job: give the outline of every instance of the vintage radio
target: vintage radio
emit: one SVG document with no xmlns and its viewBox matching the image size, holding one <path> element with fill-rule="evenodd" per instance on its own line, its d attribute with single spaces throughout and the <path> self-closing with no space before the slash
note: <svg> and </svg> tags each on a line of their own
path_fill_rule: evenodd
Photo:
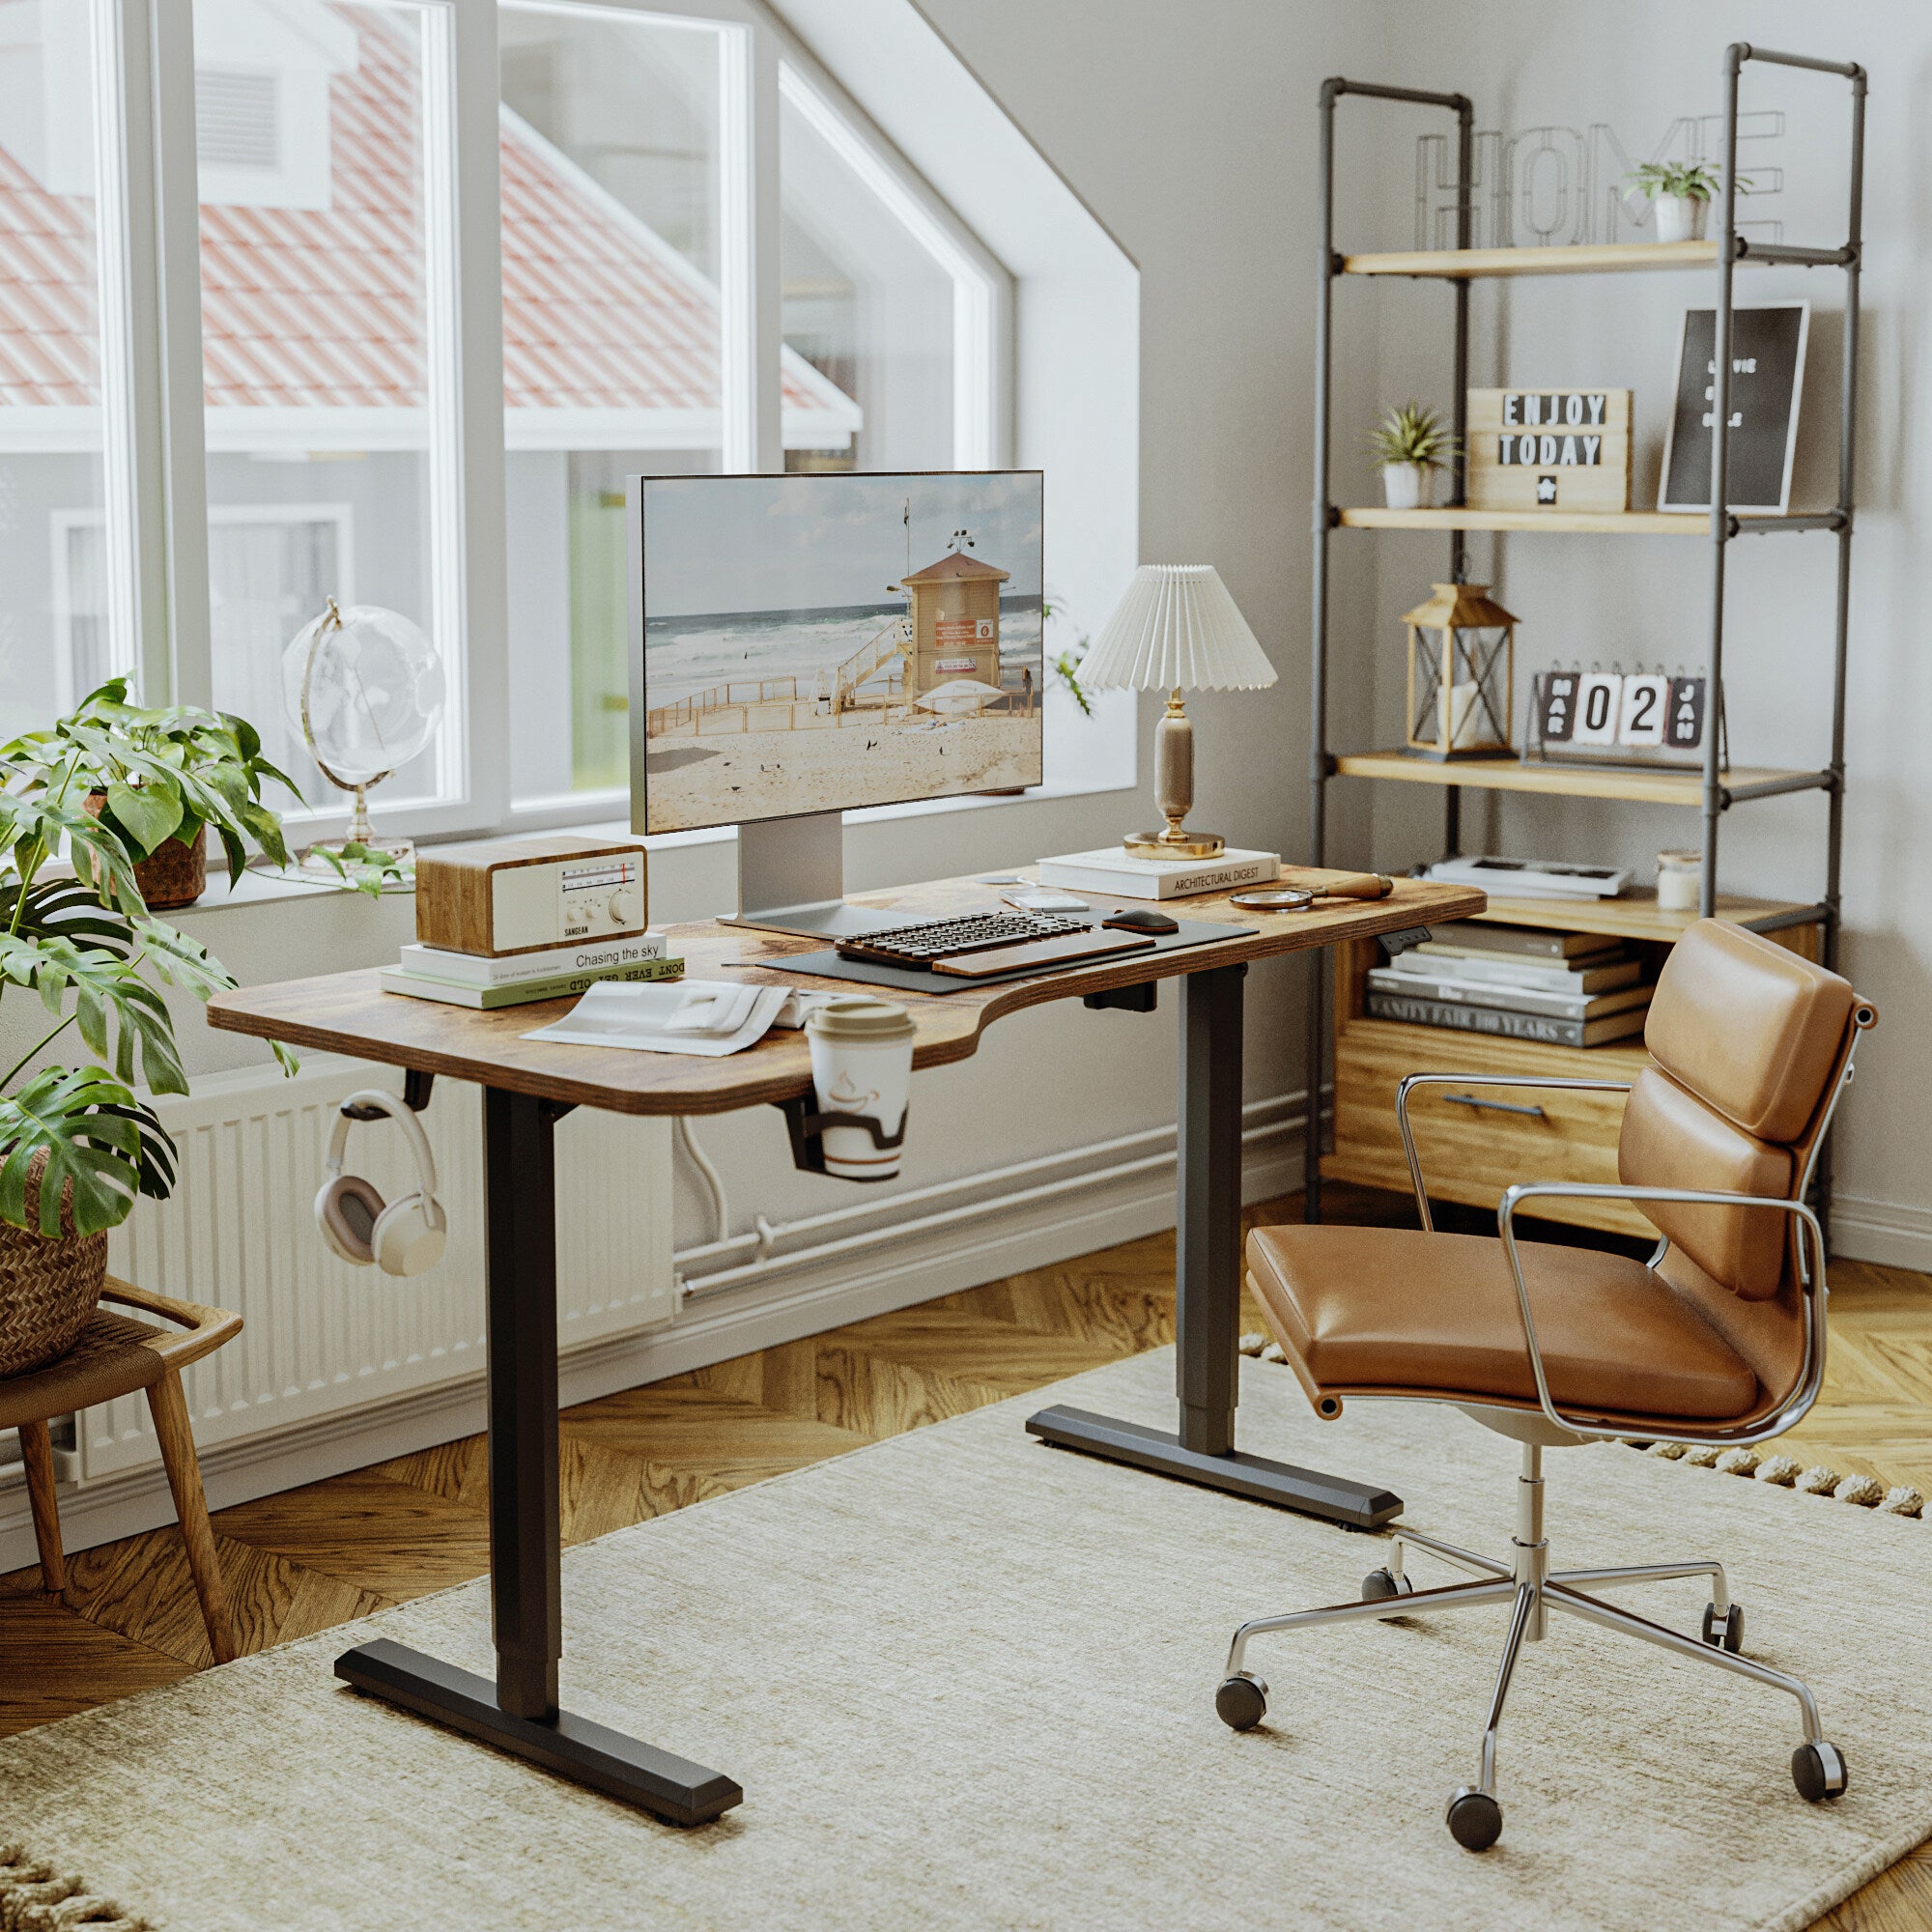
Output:
<svg viewBox="0 0 1932 1932">
<path fill-rule="evenodd" d="M 642 934 L 647 923 L 646 854 L 639 843 L 609 844 L 563 834 L 534 835 L 442 846 L 419 853 L 416 865 L 416 938 L 420 944 L 478 956 L 512 954 Z"/>
</svg>

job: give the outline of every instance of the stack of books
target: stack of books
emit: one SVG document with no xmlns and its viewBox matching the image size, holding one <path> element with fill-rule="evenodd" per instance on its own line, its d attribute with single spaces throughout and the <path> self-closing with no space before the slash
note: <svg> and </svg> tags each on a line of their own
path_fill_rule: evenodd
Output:
<svg viewBox="0 0 1932 1932">
<path fill-rule="evenodd" d="M 1435 927 L 1432 938 L 1368 974 L 1367 1010 L 1374 1017 L 1576 1047 L 1593 1047 L 1641 1035 L 1653 990 L 1645 963 L 1612 936 L 1456 921 Z"/>
<path fill-rule="evenodd" d="M 474 955 L 415 944 L 402 946 L 398 967 L 381 970 L 378 977 L 386 991 L 485 1010 L 554 999 L 579 997 L 599 980 L 644 981 L 681 978 L 684 960 L 668 956 L 663 933 L 648 934 L 499 956 Z"/>
</svg>

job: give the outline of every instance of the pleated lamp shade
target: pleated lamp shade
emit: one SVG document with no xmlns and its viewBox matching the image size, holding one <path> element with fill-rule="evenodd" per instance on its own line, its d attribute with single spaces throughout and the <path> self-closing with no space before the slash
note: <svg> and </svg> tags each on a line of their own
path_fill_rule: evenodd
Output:
<svg viewBox="0 0 1932 1932">
<path fill-rule="evenodd" d="M 1264 687 L 1276 682 L 1276 672 L 1216 570 L 1211 565 L 1141 565 L 1116 611 L 1079 667 L 1080 681 L 1090 687 L 1151 690 L 1199 690 Z"/>
</svg>

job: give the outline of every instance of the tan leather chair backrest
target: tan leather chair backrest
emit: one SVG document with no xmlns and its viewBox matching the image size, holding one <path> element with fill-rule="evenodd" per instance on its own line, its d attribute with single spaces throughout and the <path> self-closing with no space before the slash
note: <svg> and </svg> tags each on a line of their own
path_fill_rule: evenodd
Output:
<svg viewBox="0 0 1932 1932">
<path fill-rule="evenodd" d="M 1639 1075 L 1627 1103 L 1619 1148 L 1619 1177 L 1629 1184 L 1793 1197 L 1803 1182 L 1805 1160 L 1850 1049 L 1860 1002 L 1846 980 L 1743 927 L 1706 919 L 1692 925 L 1670 952 L 1648 1012 L 1644 1039 L 1655 1065 Z M 1789 1214 L 1714 1206 L 1646 1203 L 1642 1211 L 1708 1276 L 1747 1301 L 1776 1295 L 1792 1250 Z"/>
</svg>

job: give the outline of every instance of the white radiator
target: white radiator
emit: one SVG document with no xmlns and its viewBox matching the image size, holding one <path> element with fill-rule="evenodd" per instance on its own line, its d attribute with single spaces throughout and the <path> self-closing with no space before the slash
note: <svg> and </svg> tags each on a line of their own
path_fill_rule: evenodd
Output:
<svg viewBox="0 0 1932 1932">
<path fill-rule="evenodd" d="M 402 1087 L 399 1070 L 312 1054 L 293 1080 L 271 1067 L 200 1079 L 193 1095 L 156 1103 L 179 1149 L 178 1190 L 168 1203 L 142 1202 L 110 1239 L 110 1272 L 156 1291 L 241 1312 L 246 1324 L 240 1337 L 189 1371 L 185 1381 L 197 1439 L 204 1449 L 386 1402 L 481 1372 L 484 1331 L 480 1090 L 440 1078 L 422 1122 L 434 1151 L 450 1236 L 443 1260 L 427 1274 L 405 1280 L 343 1264 L 324 1246 L 311 1213 L 337 1104 L 358 1086 Z M 669 1122 L 578 1109 L 555 1127 L 560 1343 L 566 1350 L 663 1324 L 673 1315 Z M 78 1426 L 78 1473 L 83 1483 L 159 1460 L 142 1396 L 89 1409 Z M 413 1184 L 397 1129 L 383 1122 L 352 1128 L 349 1169 L 368 1176 L 389 1200 Z"/>
</svg>

